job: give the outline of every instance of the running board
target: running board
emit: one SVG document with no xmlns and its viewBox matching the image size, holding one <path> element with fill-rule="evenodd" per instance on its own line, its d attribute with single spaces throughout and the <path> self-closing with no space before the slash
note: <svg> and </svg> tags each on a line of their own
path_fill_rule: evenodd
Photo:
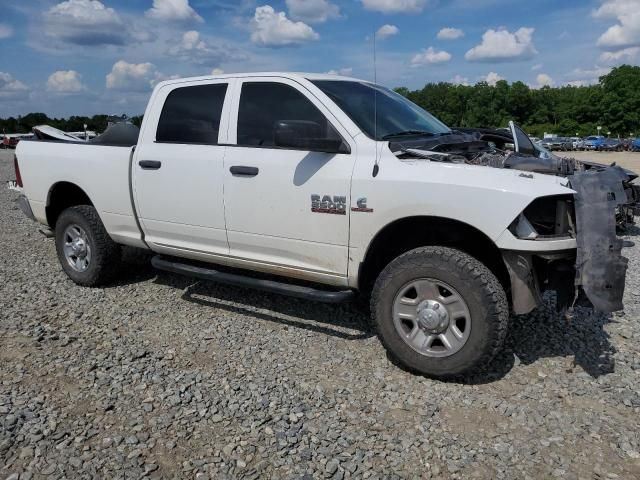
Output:
<svg viewBox="0 0 640 480">
<path fill-rule="evenodd" d="M 153 256 L 151 263 L 157 269 L 183 275 L 240 287 L 250 288 L 267 292 L 276 293 L 302 299 L 326 303 L 341 303 L 351 300 L 355 294 L 352 290 L 330 291 L 269 280 L 255 278 L 234 274 L 222 272 L 209 268 L 205 268 L 164 259 L 160 256 Z"/>
</svg>

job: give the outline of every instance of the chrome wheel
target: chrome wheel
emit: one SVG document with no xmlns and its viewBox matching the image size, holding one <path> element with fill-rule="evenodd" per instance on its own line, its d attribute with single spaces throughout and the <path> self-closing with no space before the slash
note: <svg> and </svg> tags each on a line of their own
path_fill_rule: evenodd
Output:
<svg viewBox="0 0 640 480">
<path fill-rule="evenodd" d="M 467 304 L 460 294 L 452 286 L 435 279 L 425 278 L 415 280 L 408 283 L 401 288 L 395 298 L 393 306 L 393 320 L 395 328 L 402 339 L 414 350 L 423 355 L 431 357 L 447 357 L 459 351 L 465 344 L 470 336 L 471 328 L 471 317 Z"/>
<path fill-rule="evenodd" d="M 78 272 L 83 272 L 87 270 L 90 264 L 91 258 L 91 249 L 86 232 L 79 226 L 75 224 L 70 224 L 65 230 L 63 236 L 63 250 L 65 258 L 72 269 Z"/>
</svg>

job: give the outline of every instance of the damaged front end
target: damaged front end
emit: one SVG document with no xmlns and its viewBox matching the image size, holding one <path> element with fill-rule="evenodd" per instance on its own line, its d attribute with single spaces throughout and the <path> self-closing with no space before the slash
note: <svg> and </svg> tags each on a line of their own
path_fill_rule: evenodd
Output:
<svg viewBox="0 0 640 480">
<path fill-rule="evenodd" d="M 601 170 L 590 170 L 570 176 L 570 187 L 576 192 L 575 201 L 577 232 L 576 285 L 580 286 L 596 309 L 605 312 L 611 312 L 623 309 L 623 297 L 628 260 L 621 253 L 623 242 L 616 234 L 616 212 L 620 206 L 630 205 L 623 184 L 629 177 L 621 167 L 612 166 Z"/>
<path fill-rule="evenodd" d="M 509 129 L 492 130 L 484 129 L 459 129 L 444 137 L 393 142 L 389 146 L 399 159 L 422 158 L 432 161 L 462 163 L 564 177 L 575 194 L 537 198 L 509 226 L 510 233 L 519 240 L 539 241 L 573 239 L 577 247 L 558 251 L 541 251 L 532 247 L 531 252 L 503 250 L 503 259 L 510 276 L 512 307 L 515 314 L 528 313 L 542 303 L 542 293 L 547 290 L 555 291 L 558 310 L 565 310 L 577 305 L 586 305 L 606 313 L 622 310 L 625 281 L 628 260 L 622 254 L 623 241 L 618 237 L 618 233 L 634 223 L 634 215 L 640 214 L 640 186 L 631 182 L 638 177 L 634 173 L 616 166 L 607 166 L 547 155 L 534 145 L 526 134 L 511 122 Z"/>
<path fill-rule="evenodd" d="M 543 197 L 531 203 L 508 229 L 517 238 L 535 241 L 549 239 L 575 238 L 577 246 L 575 250 L 555 252 L 526 252 L 503 251 L 503 258 L 511 279 L 513 312 L 517 314 L 526 314 L 542 303 L 542 293 L 546 290 L 556 291 L 557 310 L 565 310 L 576 305 L 590 306 L 599 311 L 607 313 L 622 310 L 626 273 L 628 261 L 622 254 L 623 242 L 617 235 L 616 214 L 620 207 L 630 203 L 624 184 L 627 176 L 623 169 L 614 166 L 577 172 L 568 177 L 570 187 L 576 192 L 573 196 Z"/>
</svg>

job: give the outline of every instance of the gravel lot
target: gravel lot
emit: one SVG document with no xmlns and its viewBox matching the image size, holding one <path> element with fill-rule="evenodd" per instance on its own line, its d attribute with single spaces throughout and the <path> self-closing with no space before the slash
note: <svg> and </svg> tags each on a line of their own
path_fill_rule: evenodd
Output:
<svg viewBox="0 0 640 480">
<path fill-rule="evenodd" d="M 460 383 L 441 383 L 407 373 L 390 362 L 368 324 L 366 315 L 355 306 L 328 306 L 212 284 L 152 271 L 144 255 L 128 251 L 129 263 L 118 284 L 101 290 L 76 287 L 59 269 L 52 240 L 45 239 L 14 205 L 16 194 L 3 186 L 13 175 L 11 157 L 4 151 L 0 158 L 0 478 L 334 478 L 538 478 L 597 479 L 640 478 L 640 228 L 633 229 L 628 239 L 638 244 L 625 250 L 630 261 L 624 313 L 606 316 L 579 311 L 571 322 L 556 314 L 551 303 L 533 314 L 514 318 L 506 348 L 489 371 Z"/>
<path fill-rule="evenodd" d="M 640 152 L 588 152 L 576 151 L 574 152 L 554 152 L 560 156 L 573 157 L 580 160 L 596 162 L 606 164 L 610 164 L 614 162 L 624 168 L 629 169 L 640 174 Z"/>
</svg>

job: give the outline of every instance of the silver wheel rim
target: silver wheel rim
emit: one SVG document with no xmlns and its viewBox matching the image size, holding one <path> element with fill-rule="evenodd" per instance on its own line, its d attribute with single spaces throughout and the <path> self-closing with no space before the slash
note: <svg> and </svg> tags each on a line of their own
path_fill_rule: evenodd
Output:
<svg viewBox="0 0 640 480">
<path fill-rule="evenodd" d="M 442 281 L 430 278 L 423 278 L 414 280 L 406 284 L 398 291 L 393 304 L 393 321 L 397 332 L 404 341 L 414 350 L 422 355 L 430 357 L 447 357 L 456 353 L 465 345 L 469 338 L 471 330 L 471 317 L 467 304 L 463 298 L 454 288 Z"/>
<path fill-rule="evenodd" d="M 89 267 L 91 259 L 91 249 L 86 232 L 81 227 L 76 224 L 70 224 L 65 230 L 63 234 L 63 252 L 67 262 L 72 269 L 78 272 L 85 272 Z"/>
</svg>

